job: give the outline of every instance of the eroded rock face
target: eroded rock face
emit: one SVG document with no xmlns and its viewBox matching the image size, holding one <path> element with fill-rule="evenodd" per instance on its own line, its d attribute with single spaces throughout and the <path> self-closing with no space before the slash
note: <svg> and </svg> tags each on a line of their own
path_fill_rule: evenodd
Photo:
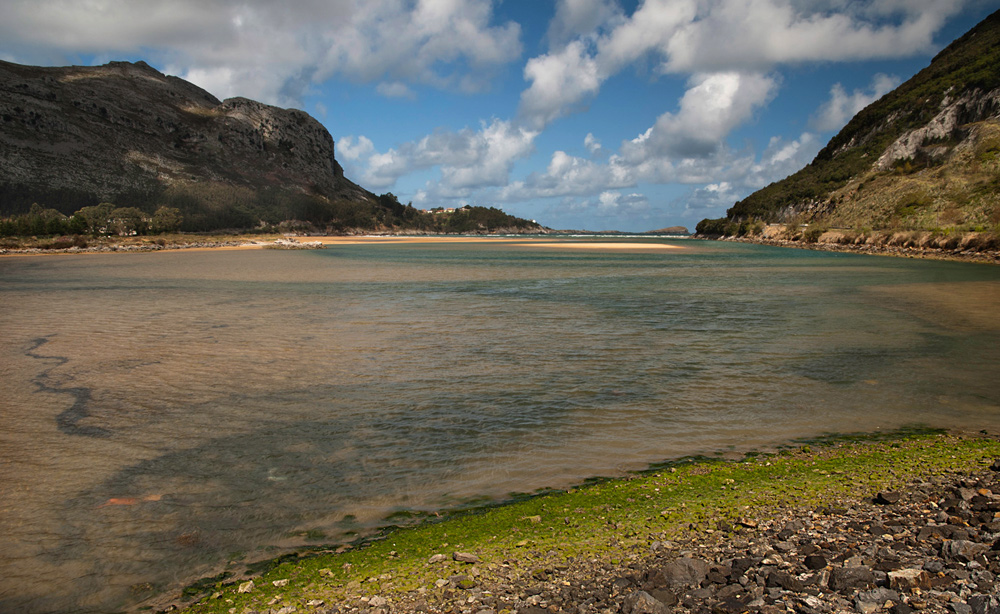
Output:
<svg viewBox="0 0 1000 614">
<path fill-rule="evenodd" d="M 334 155 L 334 141 L 324 126 L 302 111 L 275 107 L 243 98 L 220 100 L 189 82 L 163 74 L 144 63 L 115 62 L 95 67 L 30 67 L 0 61 L 0 184 L 87 192 L 112 201 L 117 195 L 209 183 L 258 190 L 274 187 L 351 200 L 370 200 L 372 195 L 344 178 Z"/>
<path fill-rule="evenodd" d="M 948 150 L 927 146 L 936 142 L 954 137 L 962 126 L 996 116 L 1000 109 L 1000 90 L 982 92 L 977 90 L 966 94 L 957 99 L 945 98 L 942 102 L 940 112 L 925 125 L 902 135 L 888 147 L 875 164 L 875 169 L 883 171 L 891 169 L 897 161 L 915 158 L 922 153 L 931 157 L 946 154 Z"/>
</svg>

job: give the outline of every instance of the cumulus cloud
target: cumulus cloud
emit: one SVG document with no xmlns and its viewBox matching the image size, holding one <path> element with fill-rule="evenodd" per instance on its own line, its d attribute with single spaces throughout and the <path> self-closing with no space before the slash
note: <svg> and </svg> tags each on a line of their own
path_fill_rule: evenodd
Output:
<svg viewBox="0 0 1000 614">
<path fill-rule="evenodd" d="M 716 183 L 712 183 L 696 189 L 683 199 L 685 217 L 689 214 L 703 215 L 705 210 L 716 210 L 730 207 L 742 197 L 730 182 L 723 181 Z"/>
<path fill-rule="evenodd" d="M 662 48 L 662 70 L 669 72 L 731 68 L 760 69 L 783 63 L 797 63 L 811 61 L 841 61 L 904 57 L 930 49 L 934 34 L 948 18 L 960 11 L 964 2 L 939 2 L 935 0 L 916 0 L 912 2 L 878 1 L 864 3 L 818 2 L 807 0 L 719 0 L 706 3 L 699 17 L 678 30 Z"/>
<path fill-rule="evenodd" d="M 497 198 L 502 201 L 513 202 L 538 198 L 545 198 L 588 195 L 615 188 L 630 187 L 635 185 L 629 169 L 619 164 L 619 158 L 613 157 L 606 164 L 570 155 L 562 151 L 555 151 L 545 171 L 532 173 L 523 180 L 512 182 L 498 191 Z"/>
<path fill-rule="evenodd" d="M 603 150 L 601 142 L 591 133 L 588 133 L 584 140 L 584 146 L 590 153 L 593 156 L 600 154 Z"/>
<path fill-rule="evenodd" d="M 553 47 L 558 47 L 579 36 L 587 35 L 612 21 L 622 17 L 622 12 L 619 6 L 612 0 L 558 0 L 556 7 L 556 11 L 548 29 L 548 38 Z"/>
<path fill-rule="evenodd" d="M 369 156 L 374 153 L 374 145 L 372 141 L 363 135 L 358 137 L 350 136 L 342 137 L 336 144 L 336 152 L 338 158 L 352 161 Z"/>
<path fill-rule="evenodd" d="M 604 217 L 634 217 L 648 212 L 650 208 L 649 200 L 644 194 L 635 193 L 623 194 L 619 192 L 605 191 L 598 196 L 597 213 Z"/>
<path fill-rule="evenodd" d="M 627 159 L 634 161 L 656 156 L 698 157 L 711 154 L 732 130 L 751 118 L 754 111 L 769 102 L 777 87 L 777 79 L 765 75 L 728 72 L 693 76 L 677 113 L 665 113 L 658 118 L 655 125 L 633 140 L 623 145 L 622 152 Z"/>
<path fill-rule="evenodd" d="M 532 84 L 521 94 L 520 115 L 524 121 L 540 129 L 569 111 L 571 107 L 597 93 L 606 76 L 599 73 L 597 63 L 590 55 L 583 41 L 574 41 L 558 51 L 529 59 L 524 70 L 524 78 Z"/>
<path fill-rule="evenodd" d="M 537 133 L 508 121 L 495 119 L 488 123 L 483 122 L 477 131 L 469 128 L 458 131 L 440 129 L 416 141 L 408 142 L 381 153 L 376 151 L 371 141 L 365 137 L 345 137 L 340 139 L 338 150 L 360 173 L 362 183 L 379 189 L 391 186 L 402 176 L 417 171 L 439 166 L 441 173 L 441 185 L 437 189 L 451 195 L 466 194 L 470 189 L 506 185 L 513 164 L 533 151 Z"/>
<path fill-rule="evenodd" d="M 220 97 L 242 95 L 281 105 L 297 102 L 310 83 L 335 76 L 361 82 L 386 81 L 389 96 L 403 93 L 398 84 L 421 83 L 470 91 L 487 85 L 494 69 L 521 56 L 520 26 L 513 22 L 495 25 L 491 0 L 305 0 L 283 5 L 266 0 L 178 0 L 167 3 L 151 0 L 96 0 L 74 3 L 59 0 L 6 0 L 0 28 L 0 40 L 24 62 L 60 49 L 70 58 L 80 54 L 116 54 L 141 53 L 173 73 L 195 82 Z"/>
<path fill-rule="evenodd" d="M 900 85 L 901 80 L 898 76 L 881 74 L 875 75 L 867 91 L 856 89 L 852 94 L 848 94 L 840 83 L 833 84 L 830 93 L 830 98 L 817 112 L 811 121 L 811 126 L 815 129 L 821 131 L 835 131 L 843 127 L 853 116 L 866 107 Z"/>
<path fill-rule="evenodd" d="M 611 11 L 590 32 L 529 61 L 523 75 L 530 84 L 521 97 L 521 115 L 541 127 L 566 114 L 597 94 L 604 82 L 638 60 L 651 60 L 662 74 L 739 72 L 766 73 L 778 65 L 818 61 L 842 61 L 905 57 L 931 49 L 934 35 L 948 18 L 960 12 L 966 1 L 942 2 L 935 0 L 877 0 L 861 3 L 832 0 L 644 0 L 630 17 Z M 561 2 L 555 22 L 560 32 L 578 31 L 600 13 L 593 2 Z"/>
</svg>

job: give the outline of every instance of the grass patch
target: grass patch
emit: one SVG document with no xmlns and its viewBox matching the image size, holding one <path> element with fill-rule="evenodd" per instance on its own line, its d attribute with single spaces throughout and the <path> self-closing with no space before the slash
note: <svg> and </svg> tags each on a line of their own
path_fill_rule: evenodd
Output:
<svg viewBox="0 0 1000 614">
<path fill-rule="evenodd" d="M 355 603 L 361 596 L 384 595 L 423 588 L 434 592 L 434 580 L 469 571 L 469 566 L 451 561 L 427 564 L 431 555 L 470 552 L 480 557 L 479 573 L 529 574 L 540 566 L 560 564 L 574 557 L 598 558 L 614 564 L 646 554 L 652 541 L 710 535 L 718 539 L 743 530 L 738 521 L 747 518 L 763 519 L 780 509 L 833 506 L 886 489 L 896 489 L 917 478 L 985 468 L 1000 452 L 1000 442 L 986 438 L 957 437 L 920 429 L 865 436 L 838 435 L 797 442 L 775 454 L 749 454 L 739 461 L 704 458 L 679 459 L 621 479 L 594 482 L 563 492 L 552 492 L 505 505 L 459 513 L 442 522 L 387 531 L 340 555 L 327 551 L 285 556 L 247 571 L 256 576 L 252 593 L 238 594 L 239 581 L 227 577 L 198 587 L 215 595 L 189 607 L 191 612 L 230 612 L 230 608 L 266 610 L 275 598 L 281 604 L 302 606 L 312 599 L 322 599 L 328 604 Z M 272 582 L 287 579 L 288 585 L 277 587 Z"/>
</svg>

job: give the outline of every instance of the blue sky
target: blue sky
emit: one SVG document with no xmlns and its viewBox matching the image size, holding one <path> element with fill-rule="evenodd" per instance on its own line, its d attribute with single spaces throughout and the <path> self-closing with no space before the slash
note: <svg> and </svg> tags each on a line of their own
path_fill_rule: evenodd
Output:
<svg viewBox="0 0 1000 614">
<path fill-rule="evenodd" d="M 112 60 L 144 60 L 161 71 L 193 81 L 220 98 L 242 96 L 307 111 L 329 128 L 348 177 L 375 193 L 391 192 L 420 208 L 469 204 L 493 206 L 554 228 L 641 231 L 681 224 L 691 229 L 701 218 L 721 216 L 736 200 L 805 166 L 853 114 L 927 65 L 934 54 L 1000 6 L 985 0 L 296 0 L 280 3 L 262 0 L 4 0 L 0 7 L 0 59 L 40 65 L 97 64 Z"/>
</svg>

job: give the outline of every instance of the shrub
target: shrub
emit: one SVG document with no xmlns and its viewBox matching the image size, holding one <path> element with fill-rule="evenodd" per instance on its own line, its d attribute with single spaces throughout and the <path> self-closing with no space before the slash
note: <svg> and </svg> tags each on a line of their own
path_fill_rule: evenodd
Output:
<svg viewBox="0 0 1000 614">
<path fill-rule="evenodd" d="M 804 241 L 808 243 L 816 243 L 820 237 L 827 230 L 825 226 L 816 224 L 818 225 L 810 225 L 803 234 Z"/>
</svg>

